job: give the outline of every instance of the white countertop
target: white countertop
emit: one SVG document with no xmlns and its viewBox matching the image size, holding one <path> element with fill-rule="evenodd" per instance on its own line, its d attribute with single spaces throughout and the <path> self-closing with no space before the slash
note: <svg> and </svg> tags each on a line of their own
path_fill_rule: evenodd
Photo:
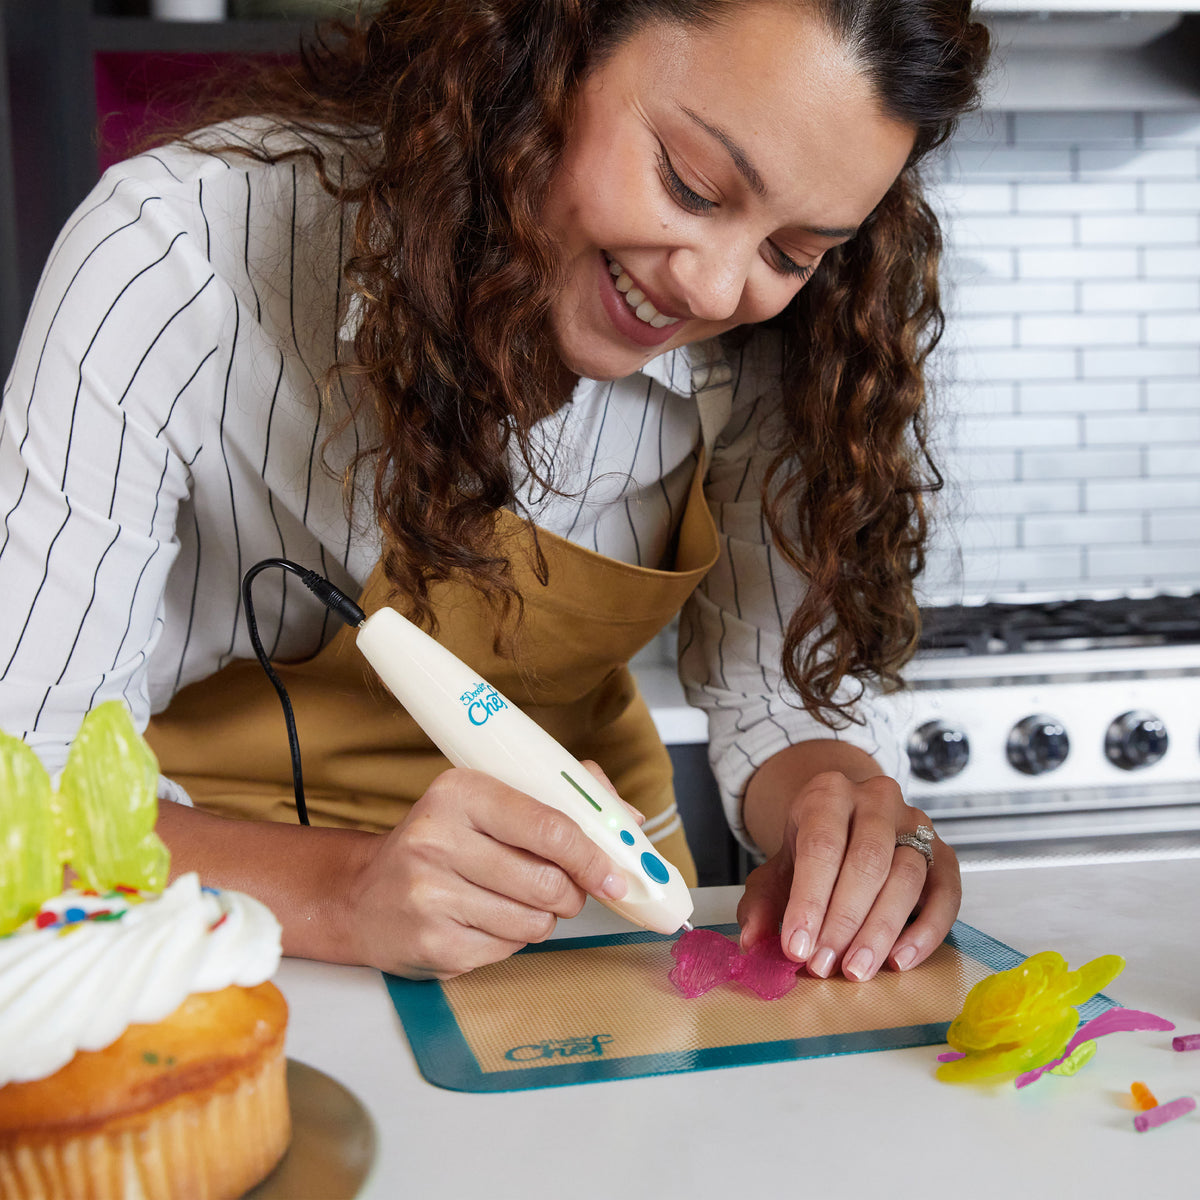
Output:
<svg viewBox="0 0 1200 1200">
<path fill-rule="evenodd" d="M 1162 1102 L 1187 1093 L 1200 1098 L 1200 1052 L 1174 1053 L 1167 1033 L 1122 1033 L 1103 1038 L 1095 1058 L 1073 1079 L 1050 1078 L 1032 1087 L 945 1085 L 933 1079 L 937 1046 L 500 1094 L 461 1094 L 429 1085 L 421 1078 L 378 972 L 285 959 L 276 979 L 291 1004 L 288 1055 L 325 1071 L 358 1094 L 377 1124 L 379 1157 L 362 1195 L 366 1200 L 484 1198 L 535 1200 L 702 1200 L 743 1196 L 827 1198 L 881 1195 L 1011 1200 L 1029 1198 L 1195 1197 L 1200 1189 L 1200 1111 L 1162 1128 L 1138 1135 L 1126 1099 L 1130 1082 L 1143 1079 Z M 1200 1032 L 1200 859 L 969 872 L 961 918 L 1024 953 L 1057 949 L 1073 968 L 1102 953 L 1120 953 L 1128 966 L 1105 992 L 1126 1006 L 1149 1010 L 1176 1022 L 1180 1033 Z M 698 890 L 696 922 L 731 921 L 739 888 Z M 598 905 L 560 927 L 560 937 L 612 932 L 619 922 Z"/>
</svg>

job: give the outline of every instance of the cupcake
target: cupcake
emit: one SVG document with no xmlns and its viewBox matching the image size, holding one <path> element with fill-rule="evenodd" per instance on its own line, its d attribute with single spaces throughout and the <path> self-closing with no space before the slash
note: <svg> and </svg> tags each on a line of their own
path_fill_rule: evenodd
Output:
<svg viewBox="0 0 1200 1200">
<path fill-rule="evenodd" d="M 0 736 L 0 1026 L 0 1195 L 6 1199 L 140 1197 L 237 1197 L 269 1173 L 284 1153 L 290 1134 L 284 1050 L 287 1005 L 270 980 L 280 958 L 280 926 L 267 908 L 249 896 L 203 887 L 195 874 L 185 874 L 164 890 L 167 854 L 152 832 L 157 767 L 121 705 L 104 705 L 86 717 L 56 791 L 22 742 Z M 64 864 L 73 886 L 62 888 Z"/>
</svg>

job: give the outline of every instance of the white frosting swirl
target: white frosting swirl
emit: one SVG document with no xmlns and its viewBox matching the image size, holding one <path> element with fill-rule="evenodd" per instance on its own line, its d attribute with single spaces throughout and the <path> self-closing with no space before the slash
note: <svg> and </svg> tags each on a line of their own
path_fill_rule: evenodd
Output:
<svg viewBox="0 0 1200 1200">
<path fill-rule="evenodd" d="M 198 876 L 189 872 L 157 896 L 108 894 L 101 896 L 68 890 L 42 906 L 43 923 L 53 914 L 57 923 L 38 928 L 36 917 L 0 941 L 0 1084 L 44 1078 L 67 1064 L 78 1050 L 100 1050 L 116 1040 L 130 1024 L 160 1022 L 191 993 L 215 991 L 230 985 L 255 986 L 273 976 L 281 956 L 281 926 L 267 907 L 245 894 L 201 888 Z M 92 918 L 79 920 L 79 909 Z"/>
</svg>

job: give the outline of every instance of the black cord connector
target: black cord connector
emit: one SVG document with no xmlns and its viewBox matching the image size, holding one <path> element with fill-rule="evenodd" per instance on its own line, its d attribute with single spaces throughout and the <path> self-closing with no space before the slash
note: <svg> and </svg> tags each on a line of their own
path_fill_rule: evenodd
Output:
<svg viewBox="0 0 1200 1200">
<path fill-rule="evenodd" d="M 278 568 L 296 575 L 326 608 L 350 627 L 358 627 L 367 619 L 361 608 L 327 579 L 313 571 L 284 558 L 268 558 L 255 564 L 245 572 L 241 585 L 242 597 L 249 635 L 257 658 L 278 694 L 283 709 L 291 759 L 294 791 L 298 821 L 304 825 L 310 825 L 304 793 L 300 749 L 292 706 L 284 684 L 272 666 L 260 639 L 253 605 L 252 582 L 263 569 Z"/>
</svg>

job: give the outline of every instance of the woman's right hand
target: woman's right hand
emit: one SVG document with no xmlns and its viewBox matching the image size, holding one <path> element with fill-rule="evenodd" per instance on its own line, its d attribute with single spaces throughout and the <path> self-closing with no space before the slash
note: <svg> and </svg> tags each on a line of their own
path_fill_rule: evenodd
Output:
<svg viewBox="0 0 1200 1200">
<path fill-rule="evenodd" d="M 509 956 L 525 944 L 546 940 L 559 919 L 577 916 L 588 893 L 600 899 L 620 899 L 627 886 L 608 858 L 568 816 L 480 772 L 456 767 L 437 777 L 400 826 L 377 838 L 348 884 L 349 920 L 355 944 L 354 959 L 409 979 L 448 978 Z"/>
</svg>

